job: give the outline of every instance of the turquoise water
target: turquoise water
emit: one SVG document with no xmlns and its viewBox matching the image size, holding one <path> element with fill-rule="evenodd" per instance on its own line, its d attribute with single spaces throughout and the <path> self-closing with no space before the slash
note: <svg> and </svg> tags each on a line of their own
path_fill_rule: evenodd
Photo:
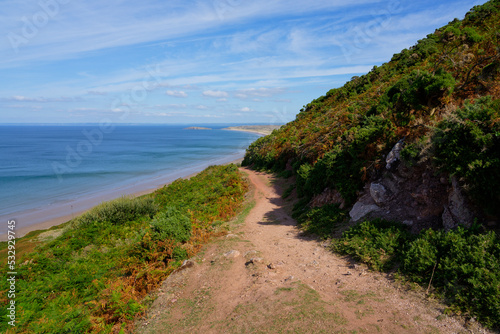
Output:
<svg viewBox="0 0 500 334">
<path fill-rule="evenodd" d="M 71 203 L 71 211 L 81 200 L 99 196 L 114 197 L 160 186 L 175 179 L 197 172 L 212 164 L 225 163 L 242 157 L 245 150 L 259 135 L 245 132 L 221 130 L 222 126 L 215 127 L 211 124 L 212 130 L 185 130 L 186 126 L 154 125 L 101 127 L 97 124 L 86 126 L 0 126 L 1 135 L 0 140 L 0 216 L 2 220 L 13 219 L 28 211 L 33 212 L 50 208 L 52 215 L 57 214 L 57 208 L 61 206 L 60 215 L 67 214 L 69 206 L 64 204 Z M 35 221 L 22 223 L 29 225 Z"/>
</svg>

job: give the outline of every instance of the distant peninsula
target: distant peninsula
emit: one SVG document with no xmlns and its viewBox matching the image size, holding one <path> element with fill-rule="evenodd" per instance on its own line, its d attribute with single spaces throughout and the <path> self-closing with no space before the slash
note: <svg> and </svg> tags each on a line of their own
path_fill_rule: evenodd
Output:
<svg viewBox="0 0 500 334">
<path fill-rule="evenodd" d="M 210 128 L 204 127 L 200 127 L 192 126 L 194 127 L 189 127 L 183 129 L 185 130 L 213 130 Z"/>
<path fill-rule="evenodd" d="M 256 133 L 263 135 L 268 135 L 272 133 L 274 129 L 278 129 L 282 126 L 280 125 L 247 125 L 243 126 L 235 126 L 223 128 L 222 130 L 226 130 L 241 131 Z"/>
</svg>

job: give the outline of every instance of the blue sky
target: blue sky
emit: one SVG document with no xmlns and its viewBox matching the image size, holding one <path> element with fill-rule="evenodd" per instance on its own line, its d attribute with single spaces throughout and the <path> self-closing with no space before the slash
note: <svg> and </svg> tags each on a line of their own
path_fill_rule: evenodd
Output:
<svg viewBox="0 0 500 334">
<path fill-rule="evenodd" d="M 470 8 L 486 1 L 342 0 L 338 1 L 308 0 L 253 0 L 162 1 L 150 0 L 133 1 L 115 0 L 39 0 L 35 1 L 3 0 L 0 16 L 0 78 L 0 123 L 92 123 L 103 122 L 124 123 L 246 123 L 279 124 L 291 121 L 303 106 L 332 88 L 340 87 L 353 76 L 366 73 L 374 66 L 388 61 L 394 53 L 406 48 L 456 17 L 461 19 Z"/>
</svg>

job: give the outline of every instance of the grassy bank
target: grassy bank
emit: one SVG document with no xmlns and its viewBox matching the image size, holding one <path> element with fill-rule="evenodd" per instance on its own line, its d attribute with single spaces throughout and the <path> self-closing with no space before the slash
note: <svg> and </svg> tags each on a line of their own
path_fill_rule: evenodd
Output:
<svg viewBox="0 0 500 334">
<path fill-rule="evenodd" d="M 170 273 L 181 265 L 183 260 L 195 254 L 205 242 L 214 236 L 224 233 L 221 224 L 235 214 L 243 200 L 247 185 L 234 165 L 222 166 L 212 166 L 189 180 L 179 180 L 149 195 L 133 199 L 124 198 L 99 205 L 87 213 L 68 223 L 45 232 L 33 232 L 16 242 L 16 327 L 12 328 L 5 320 L 0 323 L 0 331 L 4 332 L 8 330 L 19 333 L 93 333 L 126 332 L 131 329 L 133 319 L 144 311 L 151 301 L 148 297 L 148 292 L 157 287 Z M 6 277 L 2 274 L 1 284 L 0 316 L 6 320 L 9 286 Z M 0 254 L 2 263 L 7 263 L 7 243 L 1 243 Z"/>
</svg>

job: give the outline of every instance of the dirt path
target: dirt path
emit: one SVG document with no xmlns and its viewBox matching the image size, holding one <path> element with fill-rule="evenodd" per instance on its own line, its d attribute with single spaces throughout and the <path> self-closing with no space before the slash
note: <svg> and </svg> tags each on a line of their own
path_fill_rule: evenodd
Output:
<svg viewBox="0 0 500 334">
<path fill-rule="evenodd" d="M 282 189 L 270 175 L 244 169 L 254 189 L 253 193 L 255 204 L 243 223 L 235 226 L 232 233 L 210 244 L 192 261 L 194 265 L 170 276 L 164 283 L 146 317 L 137 322 L 136 333 L 375 333 L 484 333 L 476 324 L 467 324 L 466 328 L 456 319 L 445 316 L 441 311 L 445 308 L 436 302 L 425 300 L 420 292 L 403 290 L 382 274 L 369 272 L 362 266 L 351 264 L 347 259 L 331 253 L 326 244 L 301 234 L 287 210 L 288 203 L 281 198 Z"/>
</svg>

